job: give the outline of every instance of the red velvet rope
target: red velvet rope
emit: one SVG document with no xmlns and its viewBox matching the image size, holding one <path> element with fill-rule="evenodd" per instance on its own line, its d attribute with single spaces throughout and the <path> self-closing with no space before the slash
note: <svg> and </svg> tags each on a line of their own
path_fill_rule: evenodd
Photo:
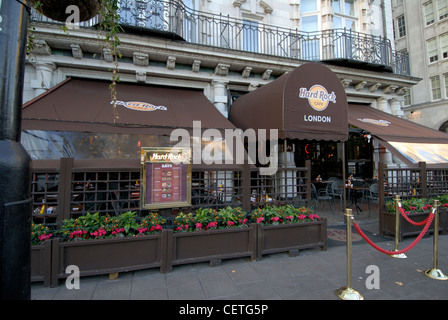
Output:
<svg viewBox="0 0 448 320">
<path fill-rule="evenodd" d="M 430 215 L 428 213 L 428 217 L 424 220 L 420 222 L 416 222 L 410 219 L 406 214 L 404 210 L 401 206 L 399 206 L 399 210 L 401 214 L 405 219 L 406 220 L 410 223 L 416 226 L 421 226 L 426 224 L 427 220 L 428 220 Z"/>
<path fill-rule="evenodd" d="M 409 246 L 404 249 L 397 251 L 391 251 L 383 249 L 374 244 L 363 232 L 360 228 L 358 224 L 355 222 L 353 224 L 358 233 L 368 242 L 371 246 L 379 251 L 388 255 L 396 255 L 407 252 L 408 251 L 414 247 L 422 238 L 425 235 L 429 228 L 434 218 L 434 214 L 435 213 L 431 212 L 426 220 L 427 220 L 426 225 L 418 236 Z"/>
</svg>

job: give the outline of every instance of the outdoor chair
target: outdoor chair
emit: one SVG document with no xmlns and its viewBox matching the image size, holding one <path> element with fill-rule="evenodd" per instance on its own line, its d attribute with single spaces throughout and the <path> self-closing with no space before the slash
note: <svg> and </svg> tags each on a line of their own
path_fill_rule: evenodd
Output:
<svg viewBox="0 0 448 320">
<path fill-rule="evenodd" d="M 371 201 L 378 201 L 379 199 L 379 188 L 378 183 L 375 183 L 371 185 L 368 191 L 368 195 L 365 196 L 366 200 L 367 198 L 369 209 L 369 216 L 370 218 L 371 210 Z"/>
<path fill-rule="evenodd" d="M 359 201 L 360 198 L 361 202 L 361 207 L 364 203 L 364 202 L 370 194 L 369 189 L 369 184 L 363 180 L 359 179 L 353 181 L 353 187 L 364 188 L 362 189 L 355 190 L 354 194 L 352 196 L 356 197 Z"/>
<path fill-rule="evenodd" d="M 331 190 L 328 194 L 334 198 L 339 198 L 340 200 L 340 207 L 342 210 L 343 203 L 342 205 L 343 199 L 343 194 L 344 190 L 343 186 L 343 182 L 342 180 L 338 180 L 330 184 Z"/>
<path fill-rule="evenodd" d="M 333 199 L 333 197 L 329 195 L 329 193 L 330 185 L 327 185 L 327 188 L 323 189 L 321 189 L 317 191 L 315 185 L 313 184 L 311 184 L 312 190 L 312 194 L 316 195 L 315 196 L 316 204 L 316 210 L 319 206 L 319 201 L 328 201 L 330 208 L 331 212 L 333 213 L 332 203 Z"/>
</svg>

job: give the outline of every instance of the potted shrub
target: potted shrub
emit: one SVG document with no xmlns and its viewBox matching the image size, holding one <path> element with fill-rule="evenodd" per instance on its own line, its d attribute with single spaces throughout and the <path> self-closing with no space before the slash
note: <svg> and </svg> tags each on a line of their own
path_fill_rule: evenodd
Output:
<svg viewBox="0 0 448 320">
<path fill-rule="evenodd" d="M 314 214 L 310 208 L 306 207 L 295 208 L 289 204 L 285 206 L 271 206 L 255 209 L 251 214 L 251 219 L 258 224 L 257 260 L 260 260 L 263 254 L 282 252 L 288 252 L 292 255 L 297 255 L 300 249 L 319 247 L 323 250 L 327 250 L 327 236 L 326 219 Z"/>
<path fill-rule="evenodd" d="M 240 207 L 235 208 L 227 207 L 218 210 L 210 208 L 199 208 L 194 214 L 190 213 L 186 214 L 182 212 L 177 215 L 173 223 L 175 232 L 184 231 L 200 231 L 238 227 L 242 227 L 247 226 L 247 213 Z"/>
<path fill-rule="evenodd" d="M 44 245 L 32 245 L 32 251 L 37 253 L 32 256 L 31 265 L 36 274 L 34 281 L 43 280 L 53 286 L 57 285 L 57 280 L 66 277 L 65 270 L 68 265 L 75 265 L 79 267 L 81 276 L 104 274 L 158 267 L 163 268 L 163 261 L 164 246 L 166 242 L 162 232 L 162 226 L 166 220 L 156 213 L 152 213 L 140 220 L 135 216 L 135 212 L 126 212 L 116 217 L 102 216 L 97 213 L 70 219 L 63 221 L 57 230 L 51 231 L 42 225 L 34 226 L 32 238 L 34 243 L 44 240 Z M 39 256 L 37 252 L 43 253 Z"/>
<path fill-rule="evenodd" d="M 173 265 L 197 262 L 209 261 L 212 266 L 220 263 L 222 259 L 242 257 L 253 257 L 255 250 L 255 227 L 247 224 L 246 213 L 240 207 L 236 208 L 227 207 L 218 210 L 209 208 L 199 209 L 196 212 L 187 214 L 183 213 L 178 214 L 173 223 L 173 230 L 170 230 L 172 236 L 168 236 L 169 243 L 168 245 L 169 251 L 167 255 L 167 270 L 171 269 Z"/>
<path fill-rule="evenodd" d="M 444 196 L 442 197 L 438 197 L 434 199 L 424 198 L 413 198 L 405 200 L 401 200 L 401 206 L 408 218 L 416 223 L 421 223 L 426 219 L 434 204 L 434 200 L 439 199 L 439 213 L 440 217 L 439 228 L 445 234 L 447 233 L 448 221 L 447 211 L 448 205 L 448 197 Z M 385 210 L 381 212 L 382 217 L 380 225 L 380 234 L 385 235 L 395 236 L 395 229 L 396 219 L 395 215 L 396 211 L 396 200 L 390 200 L 385 203 Z M 410 223 L 402 216 L 399 217 L 399 241 L 403 241 L 403 237 L 418 235 L 424 226 L 415 225 Z M 432 225 L 427 232 L 434 232 L 434 226 Z"/>
<path fill-rule="evenodd" d="M 82 276 L 104 274 L 158 267 L 164 272 L 171 270 L 173 265 L 210 261 L 211 265 L 219 264 L 222 259 L 249 257 L 254 260 L 261 259 L 263 254 L 286 251 L 295 252 L 302 248 L 320 247 L 326 250 L 326 219 L 320 218 L 307 207 L 296 208 L 289 206 L 273 206 L 254 210 L 249 216 L 241 207 L 233 208 L 229 207 L 218 209 L 206 208 L 200 209 L 193 213 L 180 213 L 173 221 L 172 228 L 166 225 L 166 219 L 153 212 L 142 218 L 137 218 L 134 212 L 126 212 L 118 216 L 103 216 L 97 213 L 64 220 L 57 229 L 53 230 L 42 225 L 33 225 L 33 249 L 32 268 L 36 267 L 34 281 L 43 281 L 56 287 L 58 279 L 66 277 L 65 268 L 69 265 L 75 265 L 79 267 Z"/>
<path fill-rule="evenodd" d="M 53 231 L 47 226 L 43 224 L 36 224 L 32 221 L 31 236 L 31 281 L 44 281 L 45 285 L 49 287 L 50 281 L 50 272 L 49 272 L 51 264 L 51 246 L 50 241 L 45 241 L 52 237 Z"/>
</svg>

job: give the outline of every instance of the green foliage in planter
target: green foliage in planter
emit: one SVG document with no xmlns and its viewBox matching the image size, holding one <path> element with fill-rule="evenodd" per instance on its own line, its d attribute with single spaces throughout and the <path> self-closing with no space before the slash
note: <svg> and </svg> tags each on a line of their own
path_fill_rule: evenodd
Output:
<svg viewBox="0 0 448 320">
<path fill-rule="evenodd" d="M 147 235 L 162 231 L 162 226 L 167 221 L 157 213 L 151 213 L 147 216 L 141 219 L 135 216 L 135 212 L 128 211 L 118 216 L 103 216 L 98 213 L 93 214 L 87 213 L 86 215 L 62 221 L 60 228 L 52 231 L 46 226 L 42 224 L 33 224 L 32 233 L 32 244 L 39 244 L 52 236 L 59 237 L 64 241 L 75 241 L 89 239 L 99 239 L 134 236 Z"/>
<path fill-rule="evenodd" d="M 207 230 L 246 226 L 247 220 L 247 213 L 240 207 L 233 208 L 229 206 L 218 210 L 210 208 L 201 208 L 192 213 L 184 214 L 186 213 L 179 213 L 174 220 L 174 231 L 184 231 Z"/>
<path fill-rule="evenodd" d="M 400 201 L 401 205 L 404 210 L 406 214 L 409 214 L 427 211 L 431 209 L 434 203 L 434 200 L 439 200 L 440 207 L 448 207 L 448 195 L 442 195 L 435 198 L 413 198 Z M 395 214 L 396 210 L 395 206 L 396 200 L 390 200 L 385 203 L 386 212 Z"/>
<path fill-rule="evenodd" d="M 302 207 L 296 208 L 290 205 L 286 205 L 284 206 L 268 206 L 264 208 L 258 208 L 252 211 L 250 216 L 251 220 L 258 223 L 269 224 L 277 224 L 294 223 L 318 220 L 319 216 L 313 213 L 312 209 L 307 207 Z"/>
<path fill-rule="evenodd" d="M 43 224 L 36 224 L 32 222 L 31 243 L 33 245 L 38 245 L 42 244 L 45 240 L 51 238 L 52 234 L 53 234 L 51 229 L 47 226 Z"/>
<path fill-rule="evenodd" d="M 143 218 L 137 230 L 139 234 L 139 235 L 144 234 L 151 234 L 155 232 L 159 232 L 162 231 L 162 226 L 166 224 L 166 219 L 160 216 L 158 213 L 153 212 Z"/>
</svg>

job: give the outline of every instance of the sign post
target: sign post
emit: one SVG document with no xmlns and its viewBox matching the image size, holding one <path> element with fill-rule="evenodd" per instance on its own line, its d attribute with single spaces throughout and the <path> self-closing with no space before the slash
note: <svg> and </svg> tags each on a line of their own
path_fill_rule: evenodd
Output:
<svg viewBox="0 0 448 320">
<path fill-rule="evenodd" d="M 29 12 L 23 1 L 0 0 L 0 140 L 0 300 L 23 300 L 30 299 L 31 251 L 31 220 L 32 212 L 30 186 L 31 176 L 31 158 L 20 143 L 21 131 L 21 117 L 22 95 L 25 60 L 25 50 Z"/>
</svg>

